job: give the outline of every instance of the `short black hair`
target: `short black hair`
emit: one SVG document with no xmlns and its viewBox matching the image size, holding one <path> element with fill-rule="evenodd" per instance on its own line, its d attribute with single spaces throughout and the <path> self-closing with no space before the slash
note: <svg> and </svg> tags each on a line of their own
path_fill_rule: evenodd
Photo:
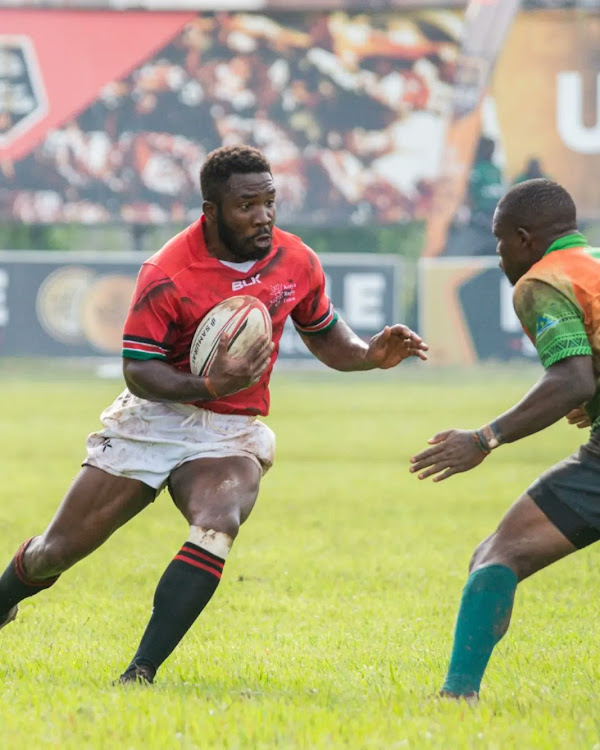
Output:
<svg viewBox="0 0 600 750">
<path fill-rule="evenodd" d="M 237 145 L 217 148 L 208 154 L 200 173 L 200 184 L 202 195 L 204 200 L 216 203 L 220 203 L 226 185 L 231 176 L 238 174 L 250 174 L 267 172 L 272 173 L 271 166 L 263 154 L 256 148 L 244 145 Z"/>
<path fill-rule="evenodd" d="M 566 189 L 554 181 L 544 178 L 536 178 L 519 183 L 511 188 L 500 200 L 498 204 L 498 209 L 513 225 L 522 227 L 529 230 L 542 230 L 560 227 L 572 228 L 576 226 L 576 206 L 571 196 Z"/>
</svg>

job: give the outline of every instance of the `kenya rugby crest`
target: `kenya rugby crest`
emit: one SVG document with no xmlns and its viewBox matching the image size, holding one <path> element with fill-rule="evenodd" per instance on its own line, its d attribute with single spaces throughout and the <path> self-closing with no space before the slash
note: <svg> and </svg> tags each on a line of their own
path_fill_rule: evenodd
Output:
<svg viewBox="0 0 600 750">
<path fill-rule="evenodd" d="M 6 147 L 17 137 L 24 133 L 47 115 L 47 99 L 34 47 L 29 37 L 17 35 L 0 35 L 0 147 Z"/>
</svg>

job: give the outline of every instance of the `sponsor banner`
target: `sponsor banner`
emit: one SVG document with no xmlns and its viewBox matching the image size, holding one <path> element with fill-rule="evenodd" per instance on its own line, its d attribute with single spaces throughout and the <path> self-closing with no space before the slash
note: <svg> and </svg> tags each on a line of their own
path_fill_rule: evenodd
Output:
<svg viewBox="0 0 600 750">
<path fill-rule="evenodd" d="M 0 10 L 0 218 L 23 223 L 102 223 L 177 224 L 195 220 L 201 207 L 199 172 L 208 152 L 221 145 L 249 144 L 259 147 L 269 159 L 276 179 L 280 223 L 291 225 L 351 225 L 424 220 L 429 210 L 433 183 L 438 173 L 445 116 L 452 94 L 452 79 L 462 26 L 462 11 L 428 9 L 373 11 L 234 13 L 136 12 Z"/>
<path fill-rule="evenodd" d="M 595 221 L 600 217 L 600 183 L 596 176 L 600 167 L 600 15 L 595 4 L 581 3 L 527 3 L 515 19 L 499 54 L 491 88 L 482 88 L 501 40 L 510 23 L 510 2 L 490 2 L 487 14 L 497 13 L 498 26 L 487 28 L 494 41 L 483 30 L 474 36 L 468 10 L 464 30 L 465 40 L 460 62 L 454 109 L 466 113 L 458 117 L 454 114 L 448 131 L 440 177 L 434 193 L 434 206 L 427 227 L 426 256 L 493 252 L 493 240 L 489 232 L 496 203 L 506 189 L 517 182 L 538 177 L 549 177 L 564 185 L 573 196 L 581 219 Z M 459 246 L 479 234 L 471 248 Z M 474 49 L 467 54 L 468 38 L 473 39 Z M 491 243 L 481 234 L 482 230 L 490 237 Z M 489 49 L 483 43 L 490 39 Z"/>
<path fill-rule="evenodd" d="M 465 366 L 488 360 L 537 360 L 535 349 L 523 331 L 512 305 L 512 287 L 498 267 L 498 259 L 490 257 L 456 257 L 452 258 L 425 258 L 420 260 L 418 288 L 419 312 L 419 333 L 430 346 L 429 359 L 433 365 Z"/>
<path fill-rule="evenodd" d="M 86 13 L 0 10 L 0 161 L 16 163 L 47 138 L 49 133 L 94 102 L 109 83 L 126 75 L 169 41 L 194 15 L 187 13 L 172 13 L 157 15 L 142 13 L 126 13 L 117 17 L 112 14 L 100 12 Z M 63 153 L 68 159 L 69 143 L 68 137 L 63 143 Z M 8 173 L 5 186 L 0 180 L 0 187 L 9 188 L 12 174 Z M 96 149 L 101 148 L 101 142 L 96 138 Z"/>
<path fill-rule="evenodd" d="M 160 11 L 167 10 L 220 11 L 230 10 L 237 11 L 283 10 L 288 11 L 327 10 L 374 10 L 441 7 L 446 8 L 461 7 L 465 5 L 466 0 L 2 0 L 2 5 L 7 7 L 66 8 L 92 8 L 118 10 L 131 9 L 139 9 Z"/>
<path fill-rule="evenodd" d="M 493 91 L 498 119 L 500 145 L 504 153 L 507 184 L 529 176 L 547 176 L 563 184 L 573 196 L 581 218 L 598 218 L 600 211 L 600 181 L 597 176 L 600 171 L 600 13 L 580 10 L 536 11 L 520 14 L 512 29 L 497 67 Z M 532 160 L 536 169 L 531 173 Z"/>
<path fill-rule="evenodd" d="M 520 5 L 520 0 L 470 0 L 466 12 L 461 49 L 454 81 L 453 95 L 439 175 L 435 184 L 432 208 L 427 224 L 426 239 L 423 256 L 440 255 L 445 250 L 448 228 L 462 202 L 481 129 L 481 106 L 493 69 L 509 28 Z"/>
<path fill-rule="evenodd" d="M 117 10 L 129 9 L 214 11 L 219 10 L 252 11 L 273 9 L 295 11 L 318 10 L 371 10 L 444 7 L 445 8 L 465 7 L 468 0 L 2 0 L 3 7 L 64 8 L 97 8 Z M 527 7 L 556 9 L 577 7 L 585 9 L 600 8 L 600 0 L 524 0 L 523 5 Z"/>
<path fill-rule="evenodd" d="M 100 255 L 94 253 L 0 252 L 0 356 L 56 356 L 77 357 L 120 356 L 123 326 L 142 258 L 137 254 L 107 253 Z M 361 337 L 367 339 L 388 324 L 398 321 L 401 260 L 393 256 L 323 255 L 321 259 L 326 273 L 329 293 L 338 312 Z M 280 358 L 285 359 L 308 359 L 313 358 L 288 320 L 280 346 Z"/>
</svg>

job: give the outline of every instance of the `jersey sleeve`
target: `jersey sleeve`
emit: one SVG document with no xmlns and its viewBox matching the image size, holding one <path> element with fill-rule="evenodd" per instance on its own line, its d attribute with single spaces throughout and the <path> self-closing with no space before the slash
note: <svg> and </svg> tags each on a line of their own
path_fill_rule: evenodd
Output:
<svg viewBox="0 0 600 750">
<path fill-rule="evenodd" d="M 177 327 L 178 311 L 179 307 L 178 302 L 179 298 L 176 285 L 161 269 L 150 263 L 145 263 L 139 272 L 133 297 L 124 326 L 122 357 L 142 360 L 157 359 L 165 361 L 171 350 L 171 342 L 173 334 Z"/>
<path fill-rule="evenodd" d="M 556 288 L 539 280 L 527 279 L 516 286 L 513 300 L 516 313 L 526 333 L 534 344 L 542 365 L 546 368 L 568 357 L 591 355 L 592 351 L 580 310 Z"/>
<path fill-rule="evenodd" d="M 338 316 L 326 292 L 326 284 L 325 275 L 319 259 L 314 251 L 306 247 L 309 265 L 308 278 L 308 292 L 292 311 L 291 317 L 296 328 L 301 334 L 310 335 L 324 332 L 330 328 L 337 322 Z"/>
</svg>

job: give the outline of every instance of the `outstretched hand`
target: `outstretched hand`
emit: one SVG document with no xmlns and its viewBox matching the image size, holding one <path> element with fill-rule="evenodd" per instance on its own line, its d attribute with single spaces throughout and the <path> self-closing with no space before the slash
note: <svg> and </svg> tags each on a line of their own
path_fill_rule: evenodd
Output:
<svg viewBox="0 0 600 750">
<path fill-rule="evenodd" d="M 432 446 L 411 458 L 410 473 L 422 472 L 417 477 L 422 480 L 435 474 L 433 482 L 441 481 L 457 473 L 468 471 L 481 463 L 489 454 L 482 451 L 475 440 L 473 431 L 452 429 L 438 433 L 429 439 L 428 443 Z"/>
<path fill-rule="evenodd" d="M 396 366 L 406 358 L 415 356 L 423 360 L 427 359 L 426 353 L 429 347 L 416 333 L 406 326 L 401 324 L 396 324 L 392 326 L 386 326 L 382 331 L 371 338 L 368 344 L 368 349 L 366 353 L 366 360 L 376 368 L 386 369 Z"/>
<path fill-rule="evenodd" d="M 228 348 L 231 342 L 231 335 L 222 335 L 219 341 L 216 355 L 209 371 L 209 376 L 212 389 L 220 397 L 232 394 L 249 387 L 257 382 L 269 365 L 274 348 L 274 345 L 268 336 L 264 335 L 258 338 L 243 357 L 233 357 L 229 355 Z"/>
</svg>

